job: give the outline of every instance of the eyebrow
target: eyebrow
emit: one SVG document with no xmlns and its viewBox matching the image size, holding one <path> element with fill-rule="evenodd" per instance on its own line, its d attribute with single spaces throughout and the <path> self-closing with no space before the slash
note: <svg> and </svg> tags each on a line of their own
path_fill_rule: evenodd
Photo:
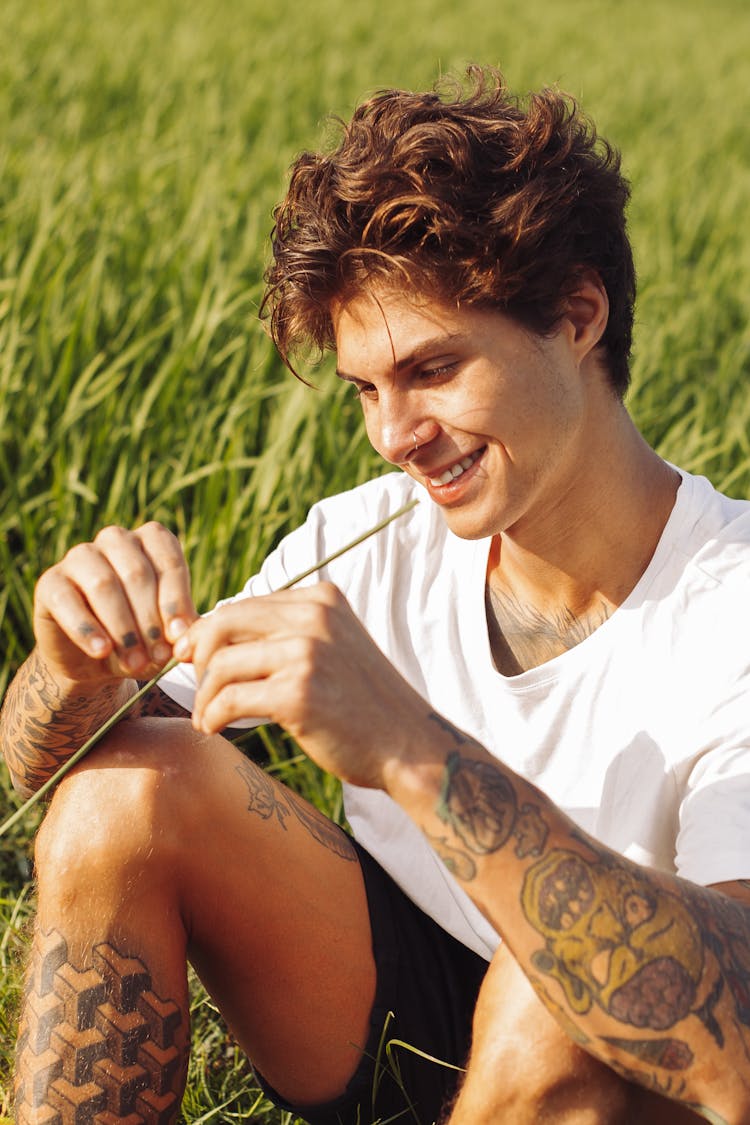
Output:
<svg viewBox="0 0 750 1125">
<path fill-rule="evenodd" d="M 441 354 L 440 352 L 466 340 L 467 334 L 462 332 L 460 333 L 442 334 L 421 342 L 406 355 L 396 360 L 395 367 L 396 373 L 414 365 L 429 355 Z M 335 372 L 338 378 L 351 382 L 362 382 L 358 377 L 348 374 L 337 367 Z"/>
</svg>

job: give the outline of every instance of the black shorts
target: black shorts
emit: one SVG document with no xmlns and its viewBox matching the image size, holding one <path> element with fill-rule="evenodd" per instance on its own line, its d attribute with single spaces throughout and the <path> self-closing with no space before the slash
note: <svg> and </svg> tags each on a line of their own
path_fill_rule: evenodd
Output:
<svg viewBox="0 0 750 1125">
<path fill-rule="evenodd" d="M 343 1094 L 332 1102 L 312 1107 L 288 1104 L 258 1076 L 261 1085 L 273 1101 L 313 1125 L 370 1125 L 393 1120 L 396 1125 L 433 1125 L 454 1094 L 469 1051 L 473 1011 L 488 962 L 455 940 L 413 903 L 365 850 L 357 846 L 367 893 L 377 973 L 377 986 L 366 1047 L 361 1062 Z"/>
</svg>

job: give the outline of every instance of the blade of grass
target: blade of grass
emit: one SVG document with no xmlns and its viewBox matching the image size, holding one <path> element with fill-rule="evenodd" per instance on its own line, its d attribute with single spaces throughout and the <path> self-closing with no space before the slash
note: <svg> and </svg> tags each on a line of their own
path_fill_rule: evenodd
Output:
<svg viewBox="0 0 750 1125">
<path fill-rule="evenodd" d="M 155 676 L 146 683 L 105 721 L 92 735 L 47 781 L 0 826 L 1 838 L 15 823 L 59 782 L 131 709 L 141 699 L 170 671 L 180 662 L 173 657 Z M 420 502 L 415 498 L 346 544 L 291 579 L 279 589 L 287 590 L 343 555 L 383 529 L 392 522 L 414 508 Z"/>
</svg>

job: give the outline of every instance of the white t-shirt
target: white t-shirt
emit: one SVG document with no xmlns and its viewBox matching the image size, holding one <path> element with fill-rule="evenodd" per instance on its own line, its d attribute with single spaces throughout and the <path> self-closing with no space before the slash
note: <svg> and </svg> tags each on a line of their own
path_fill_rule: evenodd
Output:
<svg viewBox="0 0 750 1125">
<path fill-rule="evenodd" d="M 541 666 L 509 678 L 497 673 L 491 655 L 484 603 L 489 540 L 466 541 L 450 533 L 437 506 L 403 473 L 392 473 L 315 505 L 304 525 L 287 537 L 237 597 L 252 596 L 272 591 L 417 495 L 422 503 L 315 576 L 337 583 L 379 646 L 404 676 L 441 714 L 538 787 L 587 832 L 635 862 L 676 873 L 703 885 L 750 875 L 750 503 L 724 498 L 704 479 L 683 473 L 676 503 L 649 566 L 630 596 L 596 631 L 577 646 Z M 500 939 L 407 816 L 384 792 L 346 785 L 344 807 L 356 837 L 418 905 L 467 946 L 489 959 Z M 189 710 L 194 690 L 193 669 L 185 665 L 160 682 L 165 691 Z"/>
</svg>

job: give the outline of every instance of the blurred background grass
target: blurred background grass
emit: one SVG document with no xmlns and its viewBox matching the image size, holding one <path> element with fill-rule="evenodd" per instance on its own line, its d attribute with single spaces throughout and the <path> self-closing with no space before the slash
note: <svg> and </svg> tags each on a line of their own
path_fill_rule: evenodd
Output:
<svg viewBox="0 0 750 1125">
<path fill-rule="evenodd" d="M 300 521 L 311 502 L 383 470 L 363 437 L 356 405 L 331 379 L 328 364 L 313 375 L 318 391 L 297 384 L 277 360 L 256 317 L 273 205 L 282 194 L 288 165 L 301 148 L 317 146 L 332 132 L 328 114 L 346 116 L 367 93 L 388 85 L 423 88 L 472 61 L 499 65 L 519 93 L 555 82 L 576 96 L 622 153 L 634 193 L 630 215 L 640 286 L 630 407 L 648 438 L 667 456 L 739 496 L 750 493 L 750 236 L 746 219 L 750 197 L 750 12 L 745 0 L 575 0 L 518 4 L 502 0 L 417 0 L 358 6 L 341 0 L 263 5 L 257 0 L 34 0 L 3 0 L 0 15 L 0 371 L 0 694 L 28 650 L 31 591 L 39 572 L 105 523 L 162 519 L 184 539 L 199 607 L 238 587 L 277 537 Z M 201 990 L 195 987 L 194 1055 L 184 1121 L 251 1120 L 291 1124 L 260 1098 L 245 1065 Z M 0 1115 L 9 1113 L 9 1056 L 32 900 L 29 856 L 36 819 L 32 814 L 2 846 L 0 868 Z M 338 812 L 338 788 L 316 773 L 283 738 L 272 737 L 262 747 L 275 769 L 327 811 Z M 17 803 L 0 766 L 0 819 Z"/>
</svg>

